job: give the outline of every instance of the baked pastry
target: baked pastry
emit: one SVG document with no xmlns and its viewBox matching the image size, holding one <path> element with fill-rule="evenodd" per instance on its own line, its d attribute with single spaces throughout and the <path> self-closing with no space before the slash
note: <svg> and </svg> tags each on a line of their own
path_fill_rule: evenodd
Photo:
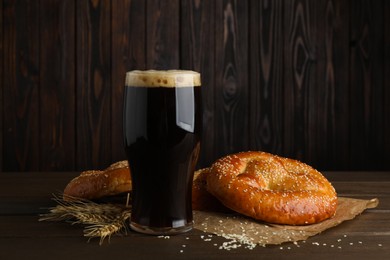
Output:
<svg viewBox="0 0 390 260">
<path fill-rule="evenodd" d="M 301 162 L 263 152 L 244 152 L 224 157 L 218 160 L 213 164 L 207 177 L 207 190 L 227 207 L 242 214 L 262 221 L 279 224 L 300 225 L 317 223 L 331 217 L 335 214 L 337 205 L 337 196 L 334 188 L 323 175 L 311 167 Z"/>
<path fill-rule="evenodd" d="M 280 224 L 300 225 L 317 223 L 331 217 L 335 214 L 337 205 L 337 194 L 330 182 L 320 173 L 311 167 L 299 161 L 281 157 L 263 152 L 244 152 L 224 157 L 218 160 L 209 168 L 202 169 L 195 172 L 192 193 L 192 206 L 194 210 L 221 212 L 234 211 L 261 221 Z M 64 191 L 64 199 L 68 200 L 74 197 L 85 199 L 99 199 L 110 196 L 131 192 L 131 176 L 128 161 L 120 161 L 101 171 L 84 171 L 67 185 Z"/>
<path fill-rule="evenodd" d="M 120 194 L 131 190 L 131 179 L 129 166 L 127 161 L 121 161 L 111 165 L 104 170 L 91 170 L 82 172 L 79 176 L 71 180 L 65 188 L 63 198 L 69 201 L 72 197 L 86 199 L 98 199 L 104 197 Z"/>
<path fill-rule="evenodd" d="M 227 212 L 232 211 L 226 207 L 217 199 L 207 191 L 207 177 L 210 172 L 210 168 L 205 168 L 199 170 L 194 173 L 194 177 L 192 189 L 192 209 L 195 210 L 204 211 L 223 212 Z"/>
</svg>

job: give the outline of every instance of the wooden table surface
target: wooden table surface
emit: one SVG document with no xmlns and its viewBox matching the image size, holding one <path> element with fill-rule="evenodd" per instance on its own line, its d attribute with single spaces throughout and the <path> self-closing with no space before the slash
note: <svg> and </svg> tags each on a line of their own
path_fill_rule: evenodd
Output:
<svg viewBox="0 0 390 260">
<path fill-rule="evenodd" d="M 113 236 L 110 241 L 100 246 L 98 239 L 87 240 L 83 235 L 82 226 L 59 222 L 38 222 L 39 214 L 47 212 L 47 208 L 56 205 L 52 199 L 52 194 L 61 192 L 69 180 L 80 173 L 74 172 L 16 172 L 8 173 L 0 173 L 0 259 L 108 259 L 214 259 L 320 259 L 390 259 L 390 172 L 325 172 L 324 175 L 332 182 L 340 196 L 366 199 L 379 198 L 379 204 L 377 208 L 368 210 L 353 220 L 345 222 L 316 236 L 310 238 L 304 242 L 292 243 L 286 243 L 278 246 L 256 247 L 252 250 L 243 247 L 230 250 L 220 249 L 221 243 L 229 241 L 224 238 L 204 233 L 198 230 L 193 230 L 185 234 L 171 236 L 167 239 L 135 233 L 131 231 L 125 236 Z"/>
</svg>

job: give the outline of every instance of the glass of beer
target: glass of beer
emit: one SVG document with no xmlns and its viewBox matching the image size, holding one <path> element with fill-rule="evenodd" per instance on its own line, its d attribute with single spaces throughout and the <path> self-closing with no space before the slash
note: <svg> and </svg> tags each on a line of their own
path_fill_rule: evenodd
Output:
<svg viewBox="0 0 390 260">
<path fill-rule="evenodd" d="M 191 230 L 193 225 L 192 206 L 192 186 L 194 170 L 199 156 L 202 125 L 201 104 L 201 85 L 200 74 L 194 71 L 178 70 L 159 71 L 148 70 L 146 71 L 131 71 L 126 73 L 126 80 L 124 96 L 124 138 L 125 148 L 132 176 L 132 211 L 130 225 L 133 230 L 147 234 L 164 235 L 181 233 Z"/>
</svg>

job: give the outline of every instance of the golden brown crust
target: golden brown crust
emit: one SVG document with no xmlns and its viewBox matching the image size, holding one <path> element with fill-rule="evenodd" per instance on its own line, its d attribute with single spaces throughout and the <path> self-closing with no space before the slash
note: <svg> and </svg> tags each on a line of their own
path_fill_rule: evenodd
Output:
<svg viewBox="0 0 390 260">
<path fill-rule="evenodd" d="M 212 166 L 207 178 L 207 189 L 226 206 L 235 211 L 258 220 L 281 224 L 300 225 L 317 223 L 333 216 L 337 206 L 337 196 L 333 187 L 323 175 L 311 167 L 298 161 L 277 156 L 262 152 L 243 152 L 219 159 Z"/>
<path fill-rule="evenodd" d="M 194 179 L 192 189 L 192 206 L 193 210 L 207 211 L 222 212 L 229 212 L 231 209 L 226 208 L 222 203 L 207 191 L 207 176 L 210 172 L 210 168 L 205 168 L 200 170 L 199 170 L 194 173 Z"/>
<path fill-rule="evenodd" d="M 102 171 L 98 171 L 94 170 L 82 172 L 80 175 L 69 182 L 64 191 L 64 199 L 67 200 L 71 197 L 81 198 L 86 199 L 95 199 L 115 195 L 126 192 L 129 192 L 131 189 L 131 179 L 130 172 L 127 161 L 121 161 L 111 165 L 106 169 Z"/>
</svg>

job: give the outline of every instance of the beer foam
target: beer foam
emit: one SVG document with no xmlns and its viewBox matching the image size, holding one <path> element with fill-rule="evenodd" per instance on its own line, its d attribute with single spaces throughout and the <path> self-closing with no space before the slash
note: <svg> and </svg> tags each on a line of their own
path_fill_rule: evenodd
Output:
<svg viewBox="0 0 390 260">
<path fill-rule="evenodd" d="M 143 87 L 184 87 L 201 86 L 201 82 L 200 73 L 194 71 L 186 70 L 167 70 L 163 71 L 151 70 L 139 71 L 141 70 L 134 70 L 126 73 L 126 86 Z"/>
</svg>

